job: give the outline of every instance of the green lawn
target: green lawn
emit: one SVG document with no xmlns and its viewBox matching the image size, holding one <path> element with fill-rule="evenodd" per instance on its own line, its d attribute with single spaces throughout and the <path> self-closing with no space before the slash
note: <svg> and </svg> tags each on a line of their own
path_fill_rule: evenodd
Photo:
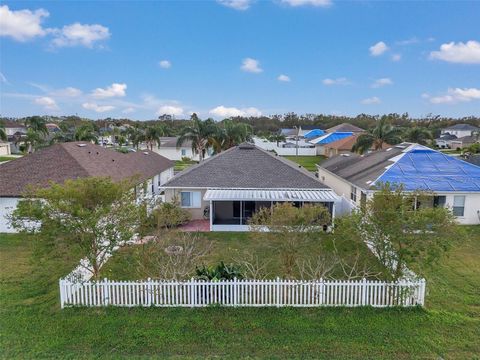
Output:
<svg viewBox="0 0 480 360">
<path fill-rule="evenodd" d="M 17 156 L 0 156 L 0 162 L 4 162 L 12 160 L 18 158 Z"/>
<path fill-rule="evenodd" d="M 177 172 L 179 172 L 197 163 L 198 162 L 196 162 L 192 160 L 188 161 L 178 160 L 179 161 L 175 161 L 174 171 Z"/>
<path fill-rule="evenodd" d="M 319 156 L 283 156 L 286 158 L 297 163 L 302 166 L 307 170 L 312 172 L 316 172 L 317 168 L 316 169 L 316 165 L 321 163 L 322 162 L 326 159 L 326 157 L 322 155 L 317 155 Z"/>
<path fill-rule="evenodd" d="M 228 264 L 239 264 L 243 260 L 252 260 L 251 255 L 255 256 L 260 264 L 265 264 L 265 276 L 272 279 L 278 277 L 285 278 L 287 274 L 282 262 L 280 250 L 282 240 L 278 238 L 268 240 L 253 233 L 231 232 L 212 232 L 210 233 L 200 233 L 195 241 L 203 248 L 211 247 L 208 254 L 198 265 L 214 266 L 223 261 Z M 101 277 L 120 280 L 129 280 L 141 278 L 158 278 L 158 271 L 155 267 L 157 263 L 151 264 L 146 268 L 137 265 L 145 252 L 143 245 L 126 246 L 115 254 L 102 269 Z M 334 249 L 332 234 L 318 234 L 300 241 L 296 246 L 298 253 L 298 260 L 315 259 L 321 254 L 331 254 Z M 383 273 L 385 269 L 368 249 L 363 242 L 350 242 L 337 239 L 335 243 L 339 254 L 344 261 L 351 265 L 354 263 L 357 249 L 361 255 L 361 261 L 367 263 L 376 272 Z M 345 278 L 339 264 L 334 269 L 334 278 Z M 298 268 L 294 272 L 294 278 L 299 278 Z M 177 244 L 175 235 L 173 242 L 168 244 Z M 194 276 L 193 272 L 185 278 Z"/>
<path fill-rule="evenodd" d="M 74 259 L 59 261 L 57 257 L 45 257 L 47 268 L 41 268 L 32 259 L 32 239 L 14 235 L 0 235 L 0 357 L 5 359 L 18 358 L 38 359 L 47 358 L 103 358 L 114 359 L 134 357 L 139 358 L 194 358 L 205 357 L 228 358 L 276 358 L 409 359 L 413 358 L 432 359 L 478 359 L 480 352 L 480 265 L 480 226 L 470 228 L 470 237 L 454 248 L 448 258 L 443 259 L 436 270 L 427 272 L 428 305 L 426 309 L 322 308 L 318 309 L 268 308 L 213 308 L 197 309 L 139 308 L 59 309 L 57 279 L 73 267 Z"/>
</svg>

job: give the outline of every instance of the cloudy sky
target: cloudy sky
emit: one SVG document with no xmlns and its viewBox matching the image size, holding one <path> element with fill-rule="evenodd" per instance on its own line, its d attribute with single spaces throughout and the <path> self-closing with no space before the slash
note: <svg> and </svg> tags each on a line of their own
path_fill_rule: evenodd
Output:
<svg viewBox="0 0 480 360">
<path fill-rule="evenodd" d="M 332 0 L 275 0 L 271 1 L 221 0 L 188 2 L 21 2 L 3 1 L 0 7 L 0 115 L 5 116 L 23 116 L 35 114 L 69 115 L 76 114 L 92 118 L 123 117 L 150 119 L 165 113 L 183 118 L 196 111 L 201 117 L 221 118 L 238 115 L 265 115 L 288 112 L 351 115 L 362 113 L 377 114 L 395 112 L 420 116 L 430 113 L 453 116 L 480 115 L 480 2 L 343 2 Z"/>
</svg>

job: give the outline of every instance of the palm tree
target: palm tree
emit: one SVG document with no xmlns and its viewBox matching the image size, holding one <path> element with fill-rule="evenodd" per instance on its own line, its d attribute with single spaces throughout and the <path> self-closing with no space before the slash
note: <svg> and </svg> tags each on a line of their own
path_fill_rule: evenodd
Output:
<svg viewBox="0 0 480 360">
<path fill-rule="evenodd" d="M 25 120 L 25 124 L 28 130 L 29 129 L 30 129 L 35 132 L 41 134 L 45 136 L 47 136 L 49 132 L 47 127 L 46 125 L 46 121 L 42 118 L 38 116 L 31 116 L 33 117 L 29 117 Z"/>
<path fill-rule="evenodd" d="M 7 141 L 7 136 L 4 124 L 2 123 L 0 123 L 0 140 Z"/>
<path fill-rule="evenodd" d="M 277 147 L 279 147 L 279 142 L 283 141 L 287 140 L 286 139 L 285 135 L 281 134 L 273 134 L 268 137 L 268 140 L 272 142 L 276 142 Z"/>
<path fill-rule="evenodd" d="M 406 131 L 404 136 L 404 140 L 411 142 L 420 144 L 425 145 L 429 142 L 428 141 L 433 139 L 432 133 L 427 129 L 423 127 L 419 127 L 415 126 L 416 127 L 410 128 Z"/>
<path fill-rule="evenodd" d="M 370 130 L 368 133 L 362 134 L 358 137 L 355 144 L 353 145 L 352 150 L 354 152 L 364 153 L 373 147 L 374 150 L 378 150 L 382 148 L 384 144 L 396 144 L 401 142 L 401 129 L 392 127 L 387 121 L 387 117 L 381 117 L 374 129 Z"/>
<path fill-rule="evenodd" d="M 222 148 L 227 149 L 244 142 L 252 140 L 252 127 L 247 124 L 239 122 L 234 122 L 230 120 L 224 120 L 223 124 L 224 142 Z"/>
<path fill-rule="evenodd" d="M 98 143 L 98 137 L 93 125 L 90 123 L 86 123 L 84 124 L 83 124 L 75 130 L 74 139 L 77 141 L 87 141 L 91 142 Z"/>
<path fill-rule="evenodd" d="M 31 129 L 32 128 L 28 128 L 25 137 L 22 139 L 25 146 L 25 150 L 29 153 L 31 153 L 38 149 L 43 142 L 43 139 L 40 133 Z"/>
<path fill-rule="evenodd" d="M 145 141 L 145 134 L 143 130 L 136 124 L 132 127 L 127 128 L 127 134 L 129 141 L 131 141 L 134 147 L 138 150 L 139 146 L 139 144 Z"/>
<path fill-rule="evenodd" d="M 147 149 L 153 150 L 154 144 L 155 146 L 156 143 L 159 148 L 161 144 L 161 137 L 166 136 L 167 136 L 168 132 L 166 128 L 163 124 L 159 124 L 159 125 L 150 126 L 146 128 L 145 134 L 144 137 L 147 144 Z"/>
<path fill-rule="evenodd" d="M 192 145 L 192 150 L 194 154 L 198 154 L 201 162 L 204 158 L 204 156 L 209 144 L 212 144 L 216 134 L 218 135 L 218 128 L 214 121 L 210 119 L 203 121 L 192 115 L 191 119 L 190 124 L 181 129 L 180 135 L 177 140 L 177 147 L 181 147 L 186 141 L 191 141 Z"/>
</svg>

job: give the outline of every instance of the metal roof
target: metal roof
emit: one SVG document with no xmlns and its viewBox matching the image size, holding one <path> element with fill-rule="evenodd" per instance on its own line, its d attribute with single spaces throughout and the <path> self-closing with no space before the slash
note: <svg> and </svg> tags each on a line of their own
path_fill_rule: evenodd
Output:
<svg viewBox="0 0 480 360">
<path fill-rule="evenodd" d="M 313 143 L 318 145 L 319 144 L 328 144 L 332 142 L 337 141 L 346 137 L 352 136 L 354 132 L 336 132 L 332 133 L 329 133 L 316 139 L 310 141 Z"/>
<path fill-rule="evenodd" d="M 306 133 L 304 135 L 305 138 L 313 138 L 321 136 L 325 134 L 325 131 L 317 128 L 317 129 L 310 130 Z"/>
<path fill-rule="evenodd" d="M 306 190 L 292 189 L 208 189 L 204 196 L 204 200 L 209 201 L 244 201 L 295 201 L 318 202 L 334 202 L 339 200 L 339 198 L 331 189 L 318 190 L 304 189 Z"/>
</svg>

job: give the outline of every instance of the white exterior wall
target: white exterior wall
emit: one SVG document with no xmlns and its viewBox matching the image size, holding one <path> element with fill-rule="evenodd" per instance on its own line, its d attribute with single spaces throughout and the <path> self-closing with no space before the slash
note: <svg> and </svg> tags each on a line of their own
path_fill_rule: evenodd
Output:
<svg viewBox="0 0 480 360">
<path fill-rule="evenodd" d="M 16 209 L 18 202 L 21 198 L 0 198 L 0 233 L 13 233 L 17 232 L 10 226 L 9 222 L 6 217 L 12 214 L 15 209 Z"/>
<path fill-rule="evenodd" d="M 472 132 L 471 130 L 443 130 L 442 129 L 441 134 L 445 134 L 449 133 L 449 134 L 457 136 L 457 138 L 463 137 L 466 136 L 471 136 Z"/>
<path fill-rule="evenodd" d="M 11 155 L 11 152 L 10 143 L 6 142 L 0 142 L 0 156 Z"/>
<path fill-rule="evenodd" d="M 25 127 L 6 127 L 5 130 L 7 136 L 11 136 L 18 132 L 26 133 L 26 131 L 27 131 Z"/>
<path fill-rule="evenodd" d="M 153 151 L 162 156 L 170 160 L 178 161 L 185 157 L 192 159 L 190 160 L 199 161 L 199 154 L 194 154 L 190 147 L 182 147 L 178 148 L 172 147 L 154 147 Z M 207 150 L 204 159 L 208 158 L 210 156 Z M 184 151 L 185 155 L 182 155 L 182 150 Z"/>
<path fill-rule="evenodd" d="M 260 148 L 267 151 L 275 151 L 278 155 L 285 156 L 292 156 L 297 155 L 297 150 L 295 147 L 291 148 L 285 148 L 278 146 L 276 142 L 271 142 L 258 138 L 254 138 L 254 144 Z M 316 151 L 315 147 L 310 148 L 298 147 L 298 156 L 316 156 Z M 279 145 L 283 144 L 279 141 Z M 300 146 L 301 141 L 298 145 Z M 305 144 L 307 143 L 302 142 Z"/>
<path fill-rule="evenodd" d="M 162 172 L 159 177 L 160 179 L 160 185 L 162 185 L 164 184 L 172 178 L 173 178 L 174 174 L 174 167 L 172 167 Z M 158 183 L 158 177 L 157 179 L 157 185 Z"/>
</svg>

